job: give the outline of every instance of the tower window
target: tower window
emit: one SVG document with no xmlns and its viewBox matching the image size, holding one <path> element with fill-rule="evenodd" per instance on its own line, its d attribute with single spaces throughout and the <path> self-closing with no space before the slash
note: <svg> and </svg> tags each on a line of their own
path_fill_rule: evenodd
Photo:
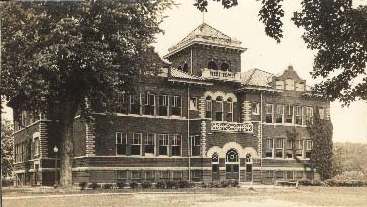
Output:
<svg viewBox="0 0 367 207">
<path fill-rule="evenodd" d="M 223 70 L 228 71 L 229 69 L 229 64 L 227 63 L 222 63 L 221 66 L 221 70 Z"/>
<path fill-rule="evenodd" d="M 186 62 L 183 66 L 183 70 L 184 72 L 188 72 L 188 64 Z"/>
<path fill-rule="evenodd" d="M 218 67 L 216 63 L 212 60 L 212 62 L 211 60 L 208 64 L 208 69 L 218 70 Z"/>
</svg>

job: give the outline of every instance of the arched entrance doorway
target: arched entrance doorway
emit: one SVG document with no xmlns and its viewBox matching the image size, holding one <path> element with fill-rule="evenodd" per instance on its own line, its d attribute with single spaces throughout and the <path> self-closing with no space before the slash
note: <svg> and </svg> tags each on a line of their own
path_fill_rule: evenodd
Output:
<svg viewBox="0 0 367 207">
<path fill-rule="evenodd" d="M 226 158 L 225 162 L 226 166 L 226 179 L 234 179 L 238 180 L 239 178 L 239 171 L 240 165 L 238 153 L 235 149 L 230 149 L 226 154 Z"/>
</svg>

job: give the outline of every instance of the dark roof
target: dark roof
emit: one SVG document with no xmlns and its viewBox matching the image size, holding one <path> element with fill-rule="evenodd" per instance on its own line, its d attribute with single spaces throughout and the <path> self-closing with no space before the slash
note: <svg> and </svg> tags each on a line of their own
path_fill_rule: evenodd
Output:
<svg viewBox="0 0 367 207">
<path fill-rule="evenodd" d="M 196 28 L 191 32 L 183 39 L 182 40 L 172 47 L 168 49 L 169 53 L 164 57 L 166 58 L 179 51 L 195 43 L 211 45 L 224 47 L 242 50 L 246 49 L 241 47 L 241 42 L 232 38 L 220 31 L 205 23 L 203 23 Z"/>
</svg>

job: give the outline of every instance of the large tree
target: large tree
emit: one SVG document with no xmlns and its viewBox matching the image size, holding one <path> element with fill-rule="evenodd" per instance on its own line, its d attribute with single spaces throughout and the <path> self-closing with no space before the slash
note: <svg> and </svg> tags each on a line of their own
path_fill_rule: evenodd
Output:
<svg viewBox="0 0 367 207">
<path fill-rule="evenodd" d="M 1 161 L 2 175 L 0 176 L 5 177 L 10 176 L 12 175 L 13 163 L 13 139 L 12 134 L 13 130 L 11 122 L 7 120 L 2 120 L 4 121 L 1 121 L 1 153 L 2 159 Z"/>
<path fill-rule="evenodd" d="M 155 34 L 161 32 L 159 25 L 163 18 L 162 12 L 172 4 L 171 0 L 164 0 L 148 1 L 144 0 L 128 1 L 121 0 L 109 1 L 93 0 L 89 1 L 51 1 L 29 2 L 9 2 L 1 4 L 2 40 L 2 86 L 7 86 L 0 92 L 9 98 L 17 97 L 17 102 L 29 110 L 51 110 L 56 107 L 61 113 L 57 117 L 53 113 L 50 119 L 59 120 L 61 145 L 61 184 L 65 186 L 71 185 L 71 161 L 73 149 L 72 140 L 72 122 L 78 110 L 85 110 L 85 97 L 92 97 L 99 99 L 110 96 L 113 92 L 130 90 L 136 77 L 147 69 L 154 69 L 154 64 L 145 65 L 144 53 L 154 40 Z"/>
<path fill-rule="evenodd" d="M 317 51 L 314 63 L 312 75 L 315 79 L 319 78 L 323 80 L 312 89 L 317 93 L 322 95 L 330 100 L 334 100 L 338 99 L 346 104 L 356 100 L 367 100 L 367 78 L 366 73 L 367 51 L 367 5 L 354 5 L 352 8 L 352 0 L 302 0 L 301 3 L 302 10 L 294 13 L 293 21 L 299 27 L 304 29 L 303 39 L 309 48 Z M 283 0 L 261 0 L 262 7 L 259 12 L 259 20 L 265 24 L 265 33 L 279 42 L 283 36 L 282 24 L 284 13 L 282 8 Z M 195 5 L 200 11 L 206 11 L 208 3 L 212 1 L 221 2 L 225 9 L 238 5 L 239 0 L 196 0 Z M 245 1 L 240 2 L 245 4 Z"/>
</svg>

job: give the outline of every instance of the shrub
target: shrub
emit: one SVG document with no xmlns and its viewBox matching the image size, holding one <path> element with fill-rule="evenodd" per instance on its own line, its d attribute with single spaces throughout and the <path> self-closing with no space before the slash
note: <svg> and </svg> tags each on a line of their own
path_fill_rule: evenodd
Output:
<svg viewBox="0 0 367 207">
<path fill-rule="evenodd" d="M 313 180 L 305 179 L 301 179 L 303 180 L 299 180 L 299 185 L 306 186 L 321 186 L 322 184 L 322 182 L 318 180 Z"/>
<path fill-rule="evenodd" d="M 103 189 L 112 189 L 113 185 L 111 184 L 105 184 L 104 186 L 103 184 Z"/>
<path fill-rule="evenodd" d="M 343 180 L 329 179 L 325 181 L 325 183 L 327 186 L 336 187 L 358 187 L 367 186 L 367 182 L 366 181 L 358 180 Z"/>
<path fill-rule="evenodd" d="M 170 180 L 166 182 L 166 185 L 167 189 L 177 188 L 175 187 L 178 186 L 176 181 L 170 181 Z"/>
<path fill-rule="evenodd" d="M 79 186 L 81 190 L 85 190 L 85 189 L 87 186 L 87 182 L 81 182 L 80 181 Z"/>
<path fill-rule="evenodd" d="M 234 187 L 238 187 L 239 185 L 239 184 L 238 180 L 231 180 L 230 182 L 230 186 Z"/>
<path fill-rule="evenodd" d="M 225 188 L 230 186 L 230 181 L 224 180 L 226 181 L 222 181 L 220 185 L 221 187 Z"/>
<path fill-rule="evenodd" d="M 220 183 L 216 182 L 212 182 L 208 184 L 209 188 L 217 188 L 221 187 Z"/>
<path fill-rule="evenodd" d="M 190 188 L 191 186 L 189 182 L 185 180 L 182 180 L 177 183 L 179 189 L 180 188 Z"/>
<path fill-rule="evenodd" d="M 138 183 L 134 181 L 132 183 L 131 181 L 129 185 L 131 189 L 134 189 L 138 187 Z"/>
<path fill-rule="evenodd" d="M 166 187 L 166 183 L 163 181 L 158 181 L 156 184 L 156 188 L 159 189 L 165 189 Z"/>
<path fill-rule="evenodd" d="M 142 188 L 147 189 L 147 188 L 151 188 L 152 187 L 152 183 L 150 182 L 146 182 L 148 181 L 142 183 Z"/>
<path fill-rule="evenodd" d="M 119 189 L 123 189 L 126 185 L 126 183 L 121 181 L 120 181 L 116 183 L 117 188 Z"/>
<path fill-rule="evenodd" d="M 99 187 L 97 183 L 96 182 L 92 182 L 92 183 L 88 185 L 88 188 L 90 188 L 94 190 L 98 188 Z"/>
</svg>

